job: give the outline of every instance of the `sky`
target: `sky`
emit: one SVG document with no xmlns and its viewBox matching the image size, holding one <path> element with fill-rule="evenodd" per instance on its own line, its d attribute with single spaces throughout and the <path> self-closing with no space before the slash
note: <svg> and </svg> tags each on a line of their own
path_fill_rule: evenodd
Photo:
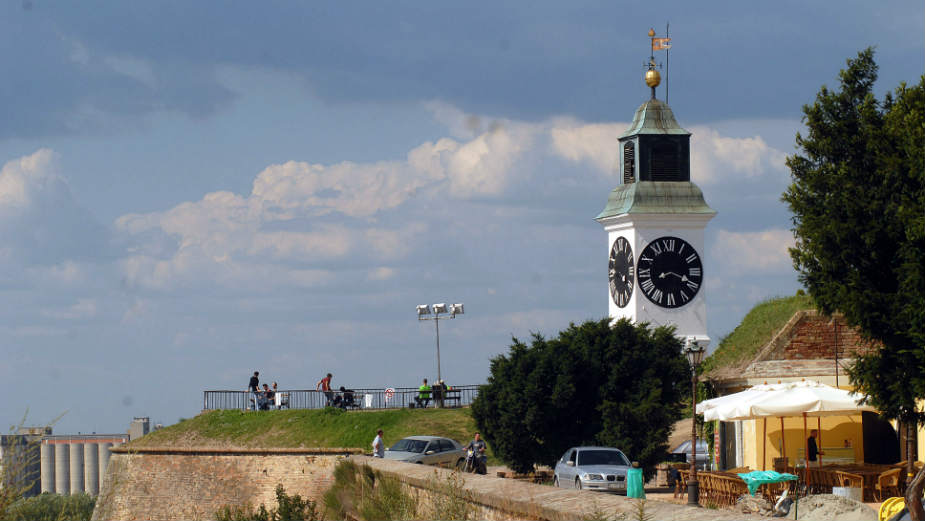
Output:
<svg viewBox="0 0 925 521">
<path fill-rule="evenodd" d="M 336 387 L 409 387 L 437 375 L 434 323 L 416 320 L 416 305 L 463 302 L 466 314 L 440 324 L 441 373 L 450 385 L 484 383 L 492 357 L 505 353 L 514 337 L 553 336 L 570 324 L 607 315 L 607 238 L 595 218 L 616 185 L 617 139 L 649 92 L 642 79 L 650 27 L 672 38 L 671 55 L 659 54 L 669 102 L 679 123 L 692 133 L 692 177 L 718 215 L 707 227 L 704 260 L 708 331 L 715 347 L 757 302 L 794 293 L 800 287 L 786 248 L 793 244 L 790 215 L 780 196 L 790 181 L 784 158 L 794 153 L 802 106 L 812 101 L 822 85 L 836 87 L 845 60 L 874 45 L 880 70 L 879 94 L 923 75 L 925 9 L 921 1 L 637 2 L 204 2 L 172 1 L 73 3 L 21 0 L 0 4 L 0 296 L 0 377 L 8 391 L 0 416 L 9 425 L 55 423 L 55 433 L 124 432 L 135 415 L 167 425 L 200 412 L 203 390 L 244 390 L 253 371 L 284 389 L 309 389 L 329 371 Z"/>
</svg>

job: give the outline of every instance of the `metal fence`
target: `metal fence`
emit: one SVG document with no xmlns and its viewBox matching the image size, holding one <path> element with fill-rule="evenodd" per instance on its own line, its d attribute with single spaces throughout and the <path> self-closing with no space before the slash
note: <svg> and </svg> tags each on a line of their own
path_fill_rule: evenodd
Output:
<svg viewBox="0 0 925 521">
<path fill-rule="evenodd" d="M 475 385 L 453 386 L 441 397 L 440 393 L 431 392 L 428 401 L 419 403 L 419 388 L 404 387 L 387 389 L 381 388 L 354 389 L 346 393 L 339 391 L 295 390 L 278 390 L 272 400 L 265 401 L 261 394 L 248 391 L 208 390 L 203 392 L 203 410 L 251 410 L 263 408 L 268 409 L 319 409 L 329 405 L 353 409 L 391 409 L 411 407 L 461 407 L 471 405 L 478 392 L 479 386 Z"/>
</svg>

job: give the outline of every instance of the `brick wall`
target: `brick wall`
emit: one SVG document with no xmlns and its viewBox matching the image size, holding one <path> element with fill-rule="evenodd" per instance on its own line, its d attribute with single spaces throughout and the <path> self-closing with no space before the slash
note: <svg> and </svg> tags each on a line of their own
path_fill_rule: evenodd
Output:
<svg viewBox="0 0 925 521">
<path fill-rule="evenodd" d="M 852 328 L 847 325 L 842 317 L 836 317 L 834 324 L 830 318 L 813 314 L 806 314 L 793 329 L 784 349 L 781 358 L 787 360 L 833 359 L 835 355 L 835 347 L 837 342 L 839 359 L 853 358 L 857 352 L 869 349 L 869 344 Z"/>
<path fill-rule="evenodd" d="M 94 520 L 139 519 L 183 520 L 213 519 L 213 513 L 225 505 L 245 505 L 275 507 L 275 487 L 282 482 L 287 492 L 318 501 L 333 481 L 333 468 L 337 460 L 354 451 L 346 449 L 342 450 L 318 449 L 231 451 L 212 450 L 143 449 L 139 450 L 114 450 L 93 516 Z"/>
</svg>

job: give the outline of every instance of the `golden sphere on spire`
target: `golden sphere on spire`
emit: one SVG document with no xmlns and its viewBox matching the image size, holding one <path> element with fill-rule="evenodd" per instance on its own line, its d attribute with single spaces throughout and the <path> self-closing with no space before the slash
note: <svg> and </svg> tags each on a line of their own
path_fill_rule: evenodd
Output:
<svg viewBox="0 0 925 521">
<path fill-rule="evenodd" d="M 660 74 L 657 70 L 653 69 L 646 70 L 645 79 L 646 84 L 650 87 L 657 87 L 660 83 L 661 79 Z"/>
<path fill-rule="evenodd" d="M 648 35 L 650 38 L 655 36 L 656 33 L 655 33 L 654 29 L 650 28 Z"/>
</svg>

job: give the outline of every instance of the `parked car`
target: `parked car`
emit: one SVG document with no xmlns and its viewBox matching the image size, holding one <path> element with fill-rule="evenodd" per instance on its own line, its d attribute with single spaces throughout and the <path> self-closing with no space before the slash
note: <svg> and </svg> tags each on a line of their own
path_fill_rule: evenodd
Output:
<svg viewBox="0 0 925 521">
<path fill-rule="evenodd" d="M 673 449 L 670 454 L 675 456 L 675 458 L 670 458 L 671 461 L 679 460 L 678 461 L 691 463 L 691 440 L 686 440 Z M 709 462 L 709 448 L 707 442 L 701 439 L 697 439 L 697 449 L 696 460 L 698 469 L 706 469 Z"/>
<path fill-rule="evenodd" d="M 615 491 L 626 491 L 626 473 L 630 466 L 630 461 L 618 448 L 587 446 L 570 448 L 562 456 L 556 465 L 554 475 L 554 485 L 563 488 Z"/>
<path fill-rule="evenodd" d="M 461 466 L 465 463 L 465 452 L 460 444 L 454 440 L 447 438 L 432 436 L 412 436 L 401 439 L 385 451 L 385 459 L 389 459 L 413 463 L 444 466 L 448 467 Z"/>
</svg>

